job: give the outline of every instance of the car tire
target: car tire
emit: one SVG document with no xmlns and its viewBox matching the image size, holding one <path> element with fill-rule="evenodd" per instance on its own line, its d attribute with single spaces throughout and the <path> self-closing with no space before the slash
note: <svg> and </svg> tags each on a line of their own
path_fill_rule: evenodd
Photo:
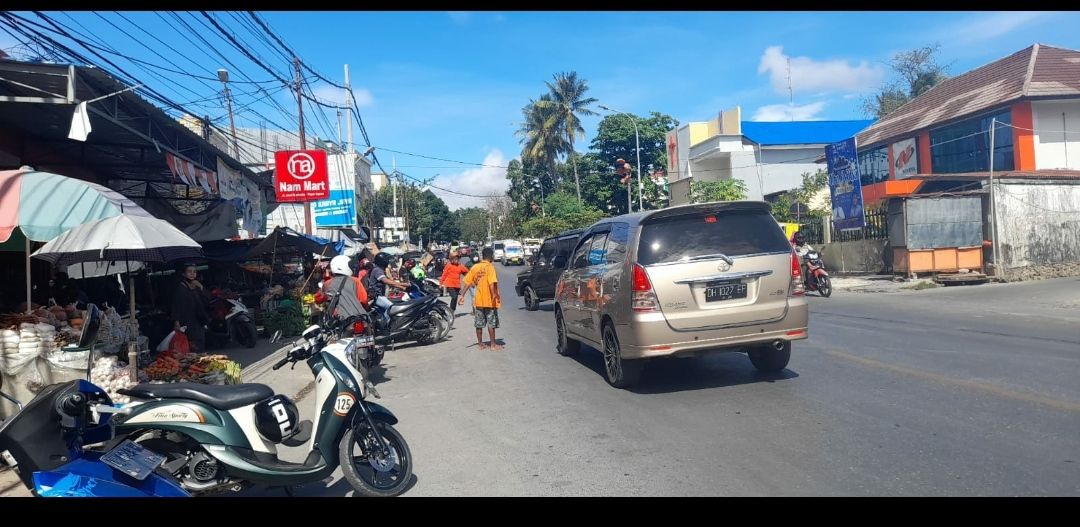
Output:
<svg viewBox="0 0 1080 527">
<path fill-rule="evenodd" d="M 762 372 L 772 373 L 783 370 L 789 364 L 791 349 L 791 342 L 789 341 L 784 344 L 783 349 L 777 350 L 770 344 L 765 345 L 753 348 L 748 351 L 749 358 L 755 368 Z"/>
<path fill-rule="evenodd" d="M 527 311 L 537 311 L 539 308 L 539 302 L 535 292 L 531 286 L 526 286 L 523 291 L 523 294 L 525 305 Z"/>
<path fill-rule="evenodd" d="M 602 332 L 603 348 L 601 352 L 603 356 L 605 368 L 605 378 L 612 387 L 623 389 L 639 383 L 644 363 L 640 360 L 627 360 L 621 357 L 621 347 L 619 343 L 617 334 L 612 325 L 609 323 L 604 325 Z"/>
<path fill-rule="evenodd" d="M 567 334 L 565 324 L 561 310 L 556 309 L 556 313 L 557 347 L 557 351 L 560 355 L 569 356 L 576 354 L 580 349 L 580 342 L 569 338 Z"/>
</svg>

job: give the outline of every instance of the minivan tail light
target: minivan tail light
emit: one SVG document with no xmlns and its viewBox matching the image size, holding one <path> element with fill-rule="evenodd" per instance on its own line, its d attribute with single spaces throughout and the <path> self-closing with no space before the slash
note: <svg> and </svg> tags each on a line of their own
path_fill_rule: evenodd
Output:
<svg viewBox="0 0 1080 527">
<path fill-rule="evenodd" d="M 805 289 L 799 258 L 792 248 L 791 257 L 791 273 L 790 271 L 791 280 L 789 288 L 789 296 L 803 296 L 805 293 Z"/>
<path fill-rule="evenodd" d="M 641 313 L 658 311 L 658 302 L 649 279 L 643 267 L 639 264 L 634 264 L 632 268 L 632 311 Z"/>
<path fill-rule="evenodd" d="M 643 267 L 638 264 L 634 264 L 632 275 L 632 282 L 633 291 L 637 292 L 652 291 L 651 283 Z"/>
</svg>

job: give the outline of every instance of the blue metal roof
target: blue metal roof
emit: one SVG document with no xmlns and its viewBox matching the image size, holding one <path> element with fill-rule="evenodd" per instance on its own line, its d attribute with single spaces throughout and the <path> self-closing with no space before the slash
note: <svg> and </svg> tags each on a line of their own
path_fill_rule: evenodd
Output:
<svg viewBox="0 0 1080 527">
<path fill-rule="evenodd" d="M 875 120 L 840 120 L 836 121 L 809 121 L 773 122 L 741 121 L 743 135 L 757 143 L 763 145 L 819 144 L 837 142 L 851 137 L 872 124 Z"/>
</svg>

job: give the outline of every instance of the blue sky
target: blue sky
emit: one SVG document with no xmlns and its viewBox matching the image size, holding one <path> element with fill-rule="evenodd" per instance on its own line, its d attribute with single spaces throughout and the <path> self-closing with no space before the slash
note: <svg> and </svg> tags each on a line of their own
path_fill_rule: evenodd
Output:
<svg viewBox="0 0 1080 527">
<path fill-rule="evenodd" d="M 796 119 L 861 119 L 860 99 L 891 78 L 886 65 L 894 53 L 937 42 L 941 43 L 940 59 L 954 76 L 1036 43 L 1080 49 L 1080 13 L 976 12 L 783 12 L 754 13 L 706 12 L 260 12 L 265 19 L 316 70 L 338 81 L 343 79 L 343 64 L 350 64 L 352 82 L 371 141 L 379 147 L 456 160 L 504 166 L 521 148 L 514 135 L 523 105 L 543 92 L 553 73 L 573 70 L 590 83 L 590 94 L 608 106 L 633 113 L 664 112 L 684 122 L 710 119 L 720 110 L 740 105 L 745 120 L 788 120 L 787 63 L 790 58 Z M 172 61 L 172 67 L 209 76 L 225 62 L 205 53 L 180 36 L 176 19 L 149 12 L 123 13 L 129 19 L 170 44 L 188 58 L 180 57 L 111 12 L 102 14 Z M 417 178 L 437 177 L 434 184 L 480 195 L 505 189 L 504 170 L 493 167 L 472 167 L 383 151 L 379 157 L 387 169 L 395 156 L 398 168 Z M 133 57 L 163 65 L 165 61 L 91 12 L 53 13 L 48 14 Z M 214 97 L 218 85 L 156 71 L 188 87 L 183 89 L 121 61 L 126 69 L 180 103 L 205 99 L 192 106 L 215 116 L 224 114 L 222 102 Z M 196 13 L 183 19 L 202 30 L 209 41 L 252 78 L 263 81 L 271 76 L 202 25 L 206 20 Z M 290 120 L 265 99 L 249 107 L 284 125 Z M 245 41 L 256 41 L 237 20 L 222 12 L 214 15 Z M 235 105 L 240 108 L 265 95 L 237 83 Z M 483 204 L 481 200 L 438 192 L 452 208 Z M 316 81 L 318 96 L 342 101 L 341 91 Z M 260 118 L 242 107 L 238 113 L 238 126 L 257 126 Z M 272 94 L 282 106 L 295 112 L 295 102 L 283 89 Z M 587 138 L 577 143 L 586 150 L 599 118 L 585 119 Z M 307 112 L 308 133 L 326 132 Z M 272 51 L 258 44 L 252 51 L 270 62 Z M 284 73 L 288 65 L 278 56 L 272 67 Z M 329 109 L 330 133 L 336 135 L 336 115 Z M 9 48 L 12 39 L 0 32 L 0 47 Z"/>
</svg>

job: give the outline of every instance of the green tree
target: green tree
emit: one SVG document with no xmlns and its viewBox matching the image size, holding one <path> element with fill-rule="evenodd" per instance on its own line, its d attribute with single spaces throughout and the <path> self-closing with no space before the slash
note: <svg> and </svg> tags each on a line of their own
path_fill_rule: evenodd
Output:
<svg viewBox="0 0 1080 527">
<path fill-rule="evenodd" d="M 797 222 L 802 223 L 811 218 L 818 218 L 828 215 L 831 209 L 831 202 L 827 197 L 822 205 L 816 208 L 809 207 L 816 196 L 828 188 L 828 173 L 823 170 L 819 170 L 814 173 L 802 173 L 802 184 L 797 189 L 781 194 L 772 204 L 772 214 L 780 222 Z"/>
<path fill-rule="evenodd" d="M 742 180 L 733 178 L 716 181 L 695 181 L 691 182 L 690 197 L 692 203 L 703 203 L 710 202 L 744 200 L 747 196 L 747 186 Z"/>
<path fill-rule="evenodd" d="M 534 172 L 546 172 L 549 177 L 554 177 L 556 164 L 559 154 L 569 149 L 559 128 L 557 113 L 550 94 L 544 94 L 537 100 L 531 100 L 522 110 L 523 121 L 515 133 L 522 145 L 521 158 L 523 165 L 527 166 Z"/>
<path fill-rule="evenodd" d="M 585 137 L 585 132 L 579 117 L 597 115 L 590 107 L 596 103 L 597 99 L 584 96 L 588 89 L 587 81 L 579 78 L 576 72 L 554 74 L 554 83 L 546 82 L 550 92 L 550 99 L 537 101 L 534 105 L 546 110 L 554 110 L 545 123 L 546 127 L 554 127 L 566 142 L 561 152 L 569 155 L 573 169 L 577 198 L 581 201 L 581 190 L 576 163 L 576 159 L 573 155 L 575 140 L 578 136 Z"/>
<path fill-rule="evenodd" d="M 621 158 L 629 162 L 635 171 L 634 181 L 630 184 L 635 211 L 638 203 L 637 162 L 635 155 L 636 141 L 634 123 L 636 122 L 640 144 L 641 179 L 644 189 L 643 202 L 646 209 L 658 209 L 666 205 L 667 200 L 662 188 L 653 181 L 650 175 L 653 171 L 667 167 L 666 135 L 668 131 L 678 127 L 678 120 L 668 115 L 653 111 L 645 118 L 624 114 L 610 115 L 603 118 L 598 126 L 597 133 L 589 146 L 596 155 L 610 165 L 614 165 L 615 160 Z M 626 186 L 620 186 L 615 192 L 614 198 L 621 211 L 625 213 L 626 193 Z M 618 186 L 618 178 L 613 175 L 611 181 Z"/>
<path fill-rule="evenodd" d="M 488 210 L 478 207 L 469 207 L 471 208 L 459 209 L 453 212 L 453 220 L 456 224 L 460 233 L 458 238 L 466 242 L 481 241 L 486 240 L 488 225 Z"/>
<path fill-rule="evenodd" d="M 547 202 L 547 216 L 539 218 L 533 217 L 521 225 L 521 230 L 523 234 L 531 236 L 546 236 L 570 229 L 586 227 L 608 215 L 595 208 L 578 202 L 573 194 L 566 192 L 559 192 L 552 195 Z"/>
<path fill-rule="evenodd" d="M 937 63 L 936 55 L 940 48 L 940 43 L 897 53 L 889 63 L 895 78 L 882 86 L 879 91 L 864 100 L 862 106 L 865 113 L 878 119 L 882 119 L 911 100 L 917 97 L 948 78 L 946 71 L 948 67 Z"/>
</svg>

